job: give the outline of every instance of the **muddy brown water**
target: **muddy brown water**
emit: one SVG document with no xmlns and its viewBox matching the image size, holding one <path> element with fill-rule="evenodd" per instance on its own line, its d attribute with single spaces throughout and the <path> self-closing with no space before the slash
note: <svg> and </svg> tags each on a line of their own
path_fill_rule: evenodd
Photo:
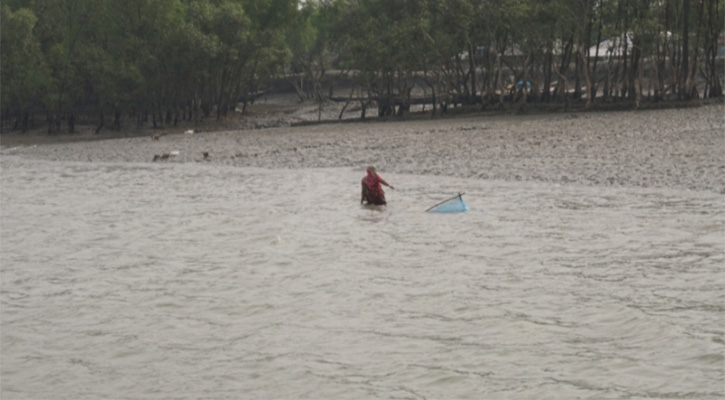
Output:
<svg viewBox="0 0 725 400">
<path fill-rule="evenodd" d="M 389 206 L 374 210 L 358 205 L 361 168 L 264 168 L 195 162 L 158 164 L 145 161 L 103 161 L 45 160 L 4 153 L 0 161 L 1 292 L 0 367 L 3 399 L 196 398 L 718 398 L 724 397 L 725 209 L 721 193 L 673 188 L 610 187 L 383 172 L 397 190 L 387 192 Z M 462 190 L 471 211 L 454 215 L 427 214 L 422 210 Z"/>
</svg>

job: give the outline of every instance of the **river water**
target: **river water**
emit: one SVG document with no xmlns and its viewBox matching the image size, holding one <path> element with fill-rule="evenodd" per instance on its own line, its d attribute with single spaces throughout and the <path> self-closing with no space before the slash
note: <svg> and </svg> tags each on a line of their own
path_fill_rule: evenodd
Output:
<svg viewBox="0 0 725 400">
<path fill-rule="evenodd" d="M 3 399 L 196 398 L 539 398 L 688 398 L 725 398 L 725 196 L 715 193 L 672 190 L 589 187 L 381 173 L 397 190 L 388 190 L 388 208 L 372 209 L 358 205 L 361 170 L 339 169 L 268 170 L 203 164 L 91 163 L 37 161 L 4 154 L 1 181 L 1 367 Z M 462 190 L 471 211 L 454 215 L 426 214 L 424 209 Z"/>
</svg>

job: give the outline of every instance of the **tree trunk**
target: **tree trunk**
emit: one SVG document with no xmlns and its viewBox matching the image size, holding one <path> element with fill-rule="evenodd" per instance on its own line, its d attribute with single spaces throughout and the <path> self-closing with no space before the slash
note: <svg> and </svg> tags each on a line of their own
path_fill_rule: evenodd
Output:
<svg viewBox="0 0 725 400">
<path fill-rule="evenodd" d="M 75 117 L 73 112 L 71 110 L 68 115 L 68 121 L 67 119 L 68 129 L 69 133 L 74 133 L 75 125 Z"/>
<path fill-rule="evenodd" d="M 568 84 L 567 79 L 562 73 L 555 69 L 555 72 L 558 76 L 561 81 L 561 83 L 564 93 L 568 93 Z M 570 100 L 570 96 L 566 95 L 564 96 L 565 102 L 565 108 L 568 112 L 569 108 Z"/>
<path fill-rule="evenodd" d="M 683 0 L 683 16 L 682 39 L 683 40 L 682 47 L 682 55 L 680 76 L 681 86 L 679 93 L 679 97 L 682 99 L 689 99 L 688 86 L 689 86 L 688 82 L 689 72 L 688 73 L 689 64 L 689 0 Z"/>
<path fill-rule="evenodd" d="M 636 109 L 639 109 L 641 105 L 642 94 L 643 84 L 643 68 L 640 66 L 638 69 L 638 81 L 636 93 Z"/>
<path fill-rule="evenodd" d="M 471 77 L 471 96 L 474 97 L 476 96 L 477 85 L 476 84 L 476 73 L 475 52 L 472 44 L 470 40 L 468 41 L 469 63 L 469 73 Z M 469 103 L 471 103 L 473 99 L 469 99 Z"/>
<path fill-rule="evenodd" d="M 586 99 L 585 108 L 590 108 L 592 101 L 592 88 L 591 81 L 589 73 L 589 69 L 587 65 L 587 61 L 585 58 L 585 53 L 586 51 L 584 47 L 586 45 L 582 45 L 579 52 L 581 59 L 584 82 L 586 86 Z"/>
<path fill-rule="evenodd" d="M 603 20 L 600 14 L 599 22 L 597 30 L 596 49 L 594 57 L 594 62 L 590 73 L 593 77 L 594 83 L 591 89 L 594 92 L 591 94 L 592 100 L 596 99 L 598 89 L 600 82 L 597 78 L 597 69 L 599 57 L 599 44 L 601 43 L 601 39 L 603 23 L 602 20 Z M 599 10 L 599 15 L 601 12 L 602 4 L 600 1 Z M 591 54 L 587 54 L 588 60 Z M 587 60 L 587 65 L 589 65 L 589 61 Z"/>
<path fill-rule="evenodd" d="M 104 116 L 104 112 L 102 109 L 100 112 L 100 120 L 99 124 L 96 128 L 95 130 L 95 134 L 99 134 L 99 133 L 104 126 L 105 120 Z"/>
<path fill-rule="evenodd" d="M 527 102 L 528 88 L 528 68 L 529 56 L 527 56 L 524 60 L 523 68 L 523 72 L 521 81 L 523 82 L 521 89 L 522 93 L 521 99 L 521 103 L 524 104 Z"/>
<path fill-rule="evenodd" d="M 581 49 L 578 45 L 575 51 L 575 85 L 573 94 L 572 98 L 578 103 L 581 99 L 582 95 L 581 90 L 581 79 L 582 71 L 585 67 L 582 62 L 584 58 L 581 53 Z"/>
<path fill-rule="evenodd" d="M 502 59 L 503 55 L 501 52 L 498 56 L 498 68 L 496 82 L 498 86 L 499 94 L 499 107 L 503 107 L 504 101 L 504 87 L 502 81 Z"/>
<path fill-rule="evenodd" d="M 637 43 L 633 44 L 631 65 L 627 79 L 627 87 L 629 88 L 628 95 L 628 99 L 636 99 L 640 96 L 639 91 L 636 86 L 636 82 L 639 71 L 641 68 L 641 44 L 638 38 L 636 42 Z"/>
<path fill-rule="evenodd" d="M 117 130 L 119 130 L 121 126 L 121 113 L 120 109 L 116 107 L 115 109 L 114 107 L 114 128 Z"/>
<path fill-rule="evenodd" d="M 548 47 L 544 62 L 544 80 L 543 89 L 541 97 L 541 102 L 550 102 L 551 98 L 551 93 L 550 89 L 551 83 L 551 78 L 553 58 L 553 45 L 550 43 L 549 47 Z"/>
<path fill-rule="evenodd" d="M 620 99 L 626 99 L 629 95 L 630 89 L 628 85 L 628 74 L 629 70 L 628 57 L 627 58 L 629 46 L 628 39 L 626 31 L 622 36 L 622 49 L 621 53 L 622 65 L 621 81 L 620 85 L 621 89 L 619 96 Z"/>
<path fill-rule="evenodd" d="M 574 40 L 573 34 L 569 39 L 562 55 L 562 60 L 558 70 L 555 69 L 555 73 L 561 78 L 559 83 L 557 86 L 556 98 L 561 99 L 565 99 L 568 106 L 570 97 L 568 94 L 568 83 L 565 78 L 566 72 L 568 69 L 571 58 Z"/>
<path fill-rule="evenodd" d="M 700 69 L 699 66 L 699 57 L 701 45 L 702 35 L 702 29 L 704 25 L 703 17 L 704 5 L 704 0 L 700 0 L 697 15 L 697 25 L 695 43 L 695 52 L 693 56 L 693 60 L 691 66 L 688 89 L 688 98 L 699 97 L 697 87 L 697 74 Z"/>
<path fill-rule="evenodd" d="M 710 89 L 707 95 L 712 98 L 719 98 L 723 97 L 723 91 L 722 86 L 717 68 L 717 61 L 716 61 L 718 45 L 718 40 L 719 32 L 714 21 L 714 16 L 718 16 L 721 15 L 719 8 L 720 1 L 714 0 L 709 0 L 709 26 L 710 56 L 708 60 L 709 68 L 709 83 Z"/>
</svg>

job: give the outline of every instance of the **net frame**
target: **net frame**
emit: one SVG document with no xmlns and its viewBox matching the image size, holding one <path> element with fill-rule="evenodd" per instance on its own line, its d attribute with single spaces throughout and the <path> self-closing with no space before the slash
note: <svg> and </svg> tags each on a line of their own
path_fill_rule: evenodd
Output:
<svg viewBox="0 0 725 400">
<path fill-rule="evenodd" d="M 462 200 L 462 195 L 466 193 L 458 193 L 457 195 L 443 201 L 433 206 L 426 210 L 426 212 L 441 213 L 458 213 L 468 211 L 469 209 L 466 203 Z"/>
</svg>

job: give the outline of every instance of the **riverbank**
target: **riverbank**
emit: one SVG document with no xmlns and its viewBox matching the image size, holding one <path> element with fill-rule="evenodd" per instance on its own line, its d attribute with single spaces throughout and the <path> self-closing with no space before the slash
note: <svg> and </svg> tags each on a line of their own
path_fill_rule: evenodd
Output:
<svg viewBox="0 0 725 400">
<path fill-rule="evenodd" d="M 152 163 L 155 155 L 170 154 L 167 163 L 200 162 L 242 167 L 285 168 L 312 168 L 345 167 L 364 169 L 366 164 L 375 164 L 383 172 L 434 175 L 512 181 L 530 181 L 580 185 L 667 188 L 725 193 L 725 121 L 723 104 L 686 108 L 634 111 L 501 115 L 469 114 L 453 118 L 376 121 L 294 126 L 315 120 L 319 115 L 316 105 L 285 109 L 285 103 L 271 99 L 249 110 L 251 114 L 227 121 L 228 126 L 190 127 L 169 129 L 155 141 L 147 132 L 126 132 L 124 137 L 82 134 L 41 139 L 42 135 L 2 136 L 3 154 L 18 154 L 26 157 L 60 161 Z M 324 119 L 334 119 L 339 110 L 335 106 L 322 109 Z"/>
<path fill-rule="evenodd" d="M 259 97 L 244 109 L 241 103 L 236 110 L 217 120 L 214 116 L 194 122 L 181 120 L 175 124 L 159 124 L 156 128 L 148 123 L 138 127 L 134 121 L 126 120 L 117 128 L 108 126 L 100 130 L 90 121 L 76 123 L 73 133 L 63 130 L 48 135 L 47 128 L 41 124 L 24 132 L 6 127 L 0 131 L 0 146 L 6 148 L 25 146 L 138 137 L 159 137 L 175 134 L 248 130 L 300 126 L 355 123 L 377 123 L 402 122 L 472 118 L 495 118 L 511 116 L 527 117 L 541 115 L 582 114 L 620 111 L 624 112 L 637 111 L 688 109 L 724 105 L 723 99 L 712 99 L 685 101 L 643 101 L 638 107 L 632 101 L 594 102 L 588 107 L 583 103 L 506 103 L 504 107 L 492 106 L 482 109 L 481 105 L 450 106 L 444 111 L 439 108 L 434 116 L 431 112 L 431 105 L 412 105 L 411 112 L 403 116 L 389 116 L 380 118 L 375 115 L 377 111 L 374 107 L 368 107 L 363 118 L 361 105 L 356 102 L 327 101 L 321 104 L 309 100 L 302 103 L 298 96 L 287 89 L 279 89 Z M 346 93 L 348 88 L 337 89 L 336 94 Z"/>
</svg>

